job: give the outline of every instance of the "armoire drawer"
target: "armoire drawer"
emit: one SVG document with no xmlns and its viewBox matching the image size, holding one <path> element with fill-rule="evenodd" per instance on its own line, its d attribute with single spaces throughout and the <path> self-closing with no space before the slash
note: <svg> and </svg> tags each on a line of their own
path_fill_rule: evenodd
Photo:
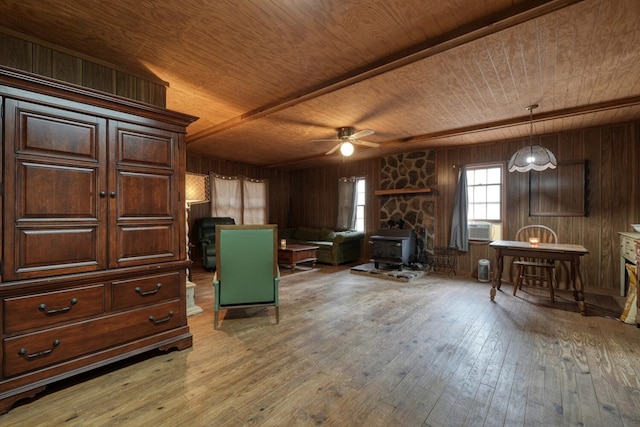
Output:
<svg viewBox="0 0 640 427">
<path fill-rule="evenodd" d="M 180 294 L 181 277 L 180 272 L 173 272 L 171 273 L 151 276 L 147 276 L 115 282 L 112 285 L 112 310 L 116 310 L 154 303 L 175 298 L 179 298 Z"/>
<path fill-rule="evenodd" d="M 3 302 L 4 306 L 4 333 L 8 334 L 24 330 L 43 327 L 59 323 L 72 321 L 100 314 L 104 311 L 104 288 L 102 284 L 95 285 L 16 297 L 5 298 Z"/>
<path fill-rule="evenodd" d="M 179 299 L 169 302 L 113 315 L 61 326 L 38 332 L 7 338 L 3 341 L 4 353 L 4 377 L 10 377 L 97 351 L 175 328 L 180 327 L 182 303 Z"/>
</svg>

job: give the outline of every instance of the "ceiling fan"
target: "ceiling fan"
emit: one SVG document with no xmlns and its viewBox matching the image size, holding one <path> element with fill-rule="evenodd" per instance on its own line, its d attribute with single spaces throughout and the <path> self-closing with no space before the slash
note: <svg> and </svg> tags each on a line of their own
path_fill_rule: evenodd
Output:
<svg viewBox="0 0 640 427">
<path fill-rule="evenodd" d="M 380 144 L 358 139 L 376 133 L 370 129 L 366 129 L 356 132 L 353 127 L 341 127 L 336 129 L 337 133 L 337 139 L 332 139 L 314 140 L 312 141 L 323 142 L 327 141 L 332 142 L 339 142 L 332 149 L 324 154 L 328 155 L 332 154 L 339 149 L 344 156 L 350 156 L 353 152 L 353 144 L 376 148 L 380 146 Z"/>
</svg>

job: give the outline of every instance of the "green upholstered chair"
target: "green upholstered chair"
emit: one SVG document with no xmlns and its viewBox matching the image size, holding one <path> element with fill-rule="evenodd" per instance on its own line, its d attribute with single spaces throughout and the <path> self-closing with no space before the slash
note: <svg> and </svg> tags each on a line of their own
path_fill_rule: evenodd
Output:
<svg viewBox="0 0 640 427">
<path fill-rule="evenodd" d="M 218 329 L 218 313 L 220 309 L 228 309 L 258 306 L 275 306 L 276 323 L 279 323 L 279 284 L 280 276 L 277 261 L 278 255 L 277 244 L 278 238 L 277 225 L 217 225 L 216 230 L 216 271 L 213 281 L 215 289 L 214 322 L 214 328 Z"/>
<path fill-rule="evenodd" d="M 203 267 L 208 271 L 213 271 L 216 267 L 216 253 L 215 230 L 217 225 L 235 224 L 235 219 L 228 217 L 205 217 L 198 220 L 196 225 L 198 242 L 201 247 L 202 253 L 202 259 Z"/>
</svg>

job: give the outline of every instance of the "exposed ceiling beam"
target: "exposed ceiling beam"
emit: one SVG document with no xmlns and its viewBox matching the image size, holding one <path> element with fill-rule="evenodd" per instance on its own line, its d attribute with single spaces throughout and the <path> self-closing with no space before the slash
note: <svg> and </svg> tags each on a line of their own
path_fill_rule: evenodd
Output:
<svg viewBox="0 0 640 427">
<path fill-rule="evenodd" d="M 438 54 L 528 21 L 577 3 L 584 0 L 534 0 L 519 3 L 503 12 L 487 17 L 478 20 L 437 37 L 393 54 L 337 77 L 311 87 L 303 91 L 235 117 L 192 135 L 188 139 L 187 143 L 191 143 L 215 134 L 263 117 L 337 90 Z"/>
<path fill-rule="evenodd" d="M 400 143 L 404 144 L 418 142 L 426 142 L 432 140 L 459 136 L 511 127 L 525 124 L 529 124 L 531 120 L 529 115 L 518 118 L 510 119 L 460 128 L 445 131 L 413 136 L 397 140 L 388 141 L 384 143 L 384 147 Z M 538 114 L 533 118 L 533 122 L 536 123 L 583 115 L 596 113 L 604 111 L 636 106 L 640 106 L 640 97 L 631 97 L 594 104 L 559 110 Z"/>
<path fill-rule="evenodd" d="M 388 148 L 399 145 L 404 145 L 416 143 L 426 143 L 431 141 L 483 132 L 491 131 L 521 125 L 529 124 L 531 121 L 530 115 L 520 117 L 448 130 L 419 135 L 401 139 L 387 141 L 381 144 L 381 148 Z M 634 107 L 640 106 L 640 96 L 635 96 L 611 101 L 607 101 L 599 103 L 543 113 L 539 114 L 534 117 L 533 122 L 536 123 L 595 113 L 623 108 Z M 319 159 L 325 157 L 324 155 L 315 155 L 309 157 L 279 164 L 269 165 L 268 167 L 273 168 L 284 167 Z"/>
</svg>

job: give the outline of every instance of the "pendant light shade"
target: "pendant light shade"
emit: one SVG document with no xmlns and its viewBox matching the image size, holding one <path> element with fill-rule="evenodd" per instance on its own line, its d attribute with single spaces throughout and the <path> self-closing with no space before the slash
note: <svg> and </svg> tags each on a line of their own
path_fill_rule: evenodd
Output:
<svg viewBox="0 0 640 427">
<path fill-rule="evenodd" d="M 557 161 L 553 153 L 549 150 L 543 147 L 535 145 L 531 145 L 522 148 L 513 155 L 509 161 L 508 166 L 509 172 L 527 172 L 531 170 L 542 171 L 548 168 L 553 169 L 557 167 Z"/>
<path fill-rule="evenodd" d="M 533 145 L 533 110 L 539 106 L 536 104 L 525 107 L 530 113 L 530 145 L 522 148 L 513 154 L 508 163 L 508 172 L 527 172 L 531 170 L 542 171 L 549 168 L 552 169 L 556 168 L 557 162 L 555 155 L 551 151 L 544 147 L 537 145 Z"/>
</svg>

